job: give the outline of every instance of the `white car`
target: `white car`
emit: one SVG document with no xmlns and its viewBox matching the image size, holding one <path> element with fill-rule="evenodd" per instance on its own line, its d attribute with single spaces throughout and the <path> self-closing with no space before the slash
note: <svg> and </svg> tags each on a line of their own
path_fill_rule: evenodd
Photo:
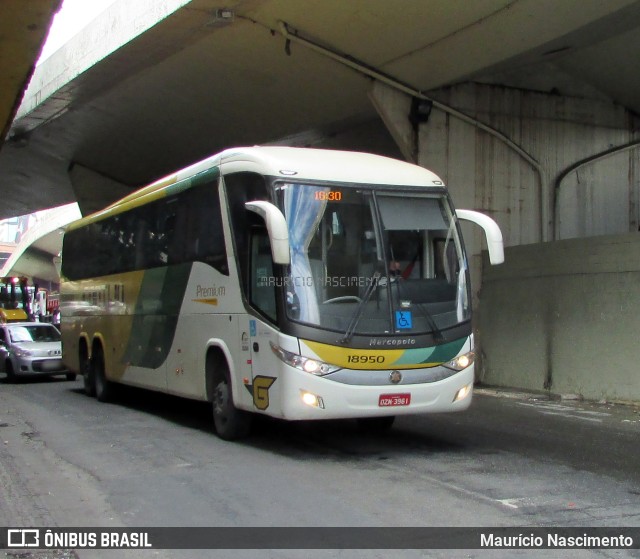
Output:
<svg viewBox="0 0 640 559">
<path fill-rule="evenodd" d="M 15 380 L 19 376 L 52 375 L 65 375 L 68 380 L 75 380 L 76 375 L 68 371 L 62 360 L 61 341 L 60 331 L 51 324 L 34 322 L 18 322 L 12 323 L 0 324 L 0 371 L 4 371 L 9 381 Z"/>
</svg>

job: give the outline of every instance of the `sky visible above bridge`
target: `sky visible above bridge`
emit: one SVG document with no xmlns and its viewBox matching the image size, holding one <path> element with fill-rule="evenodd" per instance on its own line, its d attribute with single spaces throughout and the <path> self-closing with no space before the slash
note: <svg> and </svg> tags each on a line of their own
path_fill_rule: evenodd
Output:
<svg viewBox="0 0 640 559">
<path fill-rule="evenodd" d="M 54 18 L 49 33 L 38 62 L 38 65 L 61 47 L 70 38 L 78 32 L 112 4 L 116 1 L 114 0 L 92 0 L 89 2 L 86 0 L 64 0 L 61 8 Z"/>
</svg>

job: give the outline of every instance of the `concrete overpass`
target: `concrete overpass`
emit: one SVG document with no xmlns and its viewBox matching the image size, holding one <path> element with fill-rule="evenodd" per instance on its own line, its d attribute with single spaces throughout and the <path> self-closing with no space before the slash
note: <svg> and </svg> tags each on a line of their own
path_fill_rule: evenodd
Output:
<svg viewBox="0 0 640 559">
<path fill-rule="evenodd" d="M 408 87 L 410 92 L 430 92 L 434 98 L 440 89 L 464 83 L 491 83 L 528 90 L 610 100 L 634 112 L 640 112 L 640 72 L 634 71 L 640 50 L 640 3 L 636 0 L 483 0 L 474 2 L 367 0 L 344 2 L 340 0 L 236 0 L 222 4 L 216 0 L 119 1 L 36 70 L 0 155 L 1 218 L 78 200 L 85 211 L 99 207 L 113 197 L 227 146 L 281 141 L 338 145 L 398 153 L 381 123 L 379 103 L 371 103 L 372 72 Z M 358 125 L 369 131 L 358 134 Z M 114 190 L 112 180 L 123 186 Z M 57 2 L 41 2 L 51 8 Z M 70 178 L 68 168 L 77 165 Z"/>
<path fill-rule="evenodd" d="M 485 278 L 480 298 L 480 331 L 491 350 L 486 359 L 486 380 L 535 388 L 562 389 L 572 385 L 569 338 L 559 354 L 551 339 L 558 324 L 544 267 L 566 280 L 562 293 L 577 293 L 567 324 L 576 324 L 582 307 L 611 296 L 612 306 L 630 304 L 624 330 L 614 346 L 624 355 L 632 356 L 635 302 L 640 300 L 633 280 L 602 286 L 596 279 L 586 287 L 583 267 L 564 268 L 557 263 L 568 254 L 536 243 L 563 239 L 575 263 L 595 246 L 614 263 L 599 269 L 640 279 L 640 270 L 626 264 L 640 223 L 640 162 L 637 149 L 640 100 L 640 2 L 636 0 L 479 0 L 475 2 L 372 0 L 235 0 L 222 4 L 213 0 L 119 1 L 36 71 L 0 153 L 1 216 L 10 216 L 77 200 L 86 214 L 137 187 L 218 150 L 232 145 L 273 143 L 366 150 L 414 160 L 443 176 L 458 206 L 489 212 L 502 227 L 508 247 L 507 261 L 520 262 L 521 268 Z M 581 366 L 589 379 L 579 391 L 590 396 L 602 393 L 621 399 L 633 389 L 640 400 L 640 388 L 630 368 L 623 371 L 624 391 L 616 381 L 604 386 L 600 372 L 606 365 L 587 352 Z M 515 379 L 509 372 L 514 355 L 536 355 L 534 375 Z M 534 271 L 528 270 L 529 291 L 518 290 L 527 258 L 517 258 L 532 245 L 542 247 Z M 583 346 L 596 346 L 610 324 L 602 317 L 589 324 Z M 480 238 L 466 232 L 477 286 L 482 270 Z M 527 319 L 544 307 L 549 310 L 536 325 L 537 336 L 527 335 Z M 485 313 L 482 302 L 486 299 L 503 314 Z M 489 339 L 490 332 L 509 332 L 509 338 Z M 613 235 L 625 242 L 601 242 Z M 616 287 L 624 284 L 624 304 Z"/>
</svg>

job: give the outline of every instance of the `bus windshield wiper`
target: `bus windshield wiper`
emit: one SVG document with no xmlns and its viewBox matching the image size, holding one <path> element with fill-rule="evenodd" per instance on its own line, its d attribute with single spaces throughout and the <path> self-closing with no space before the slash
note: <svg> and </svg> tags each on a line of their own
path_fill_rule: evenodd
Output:
<svg viewBox="0 0 640 559">
<path fill-rule="evenodd" d="M 426 304 L 416 304 L 416 306 L 420 312 L 426 320 L 432 330 L 434 341 L 439 342 L 445 341 L 444 335 L 440 329 L 437 325 L 433 317 L 430 312 L 426 308 Z"/>
<path fill-rule="evenodd" d="M 344 335 L 338 342 L 342 344 L 347 344 L 352 338 L 358 323 L 363 313 L 364 307 L 377 287 L 379 279 L 381 275 L 379 271 L 376 271 L 371 278 L 371 280 L 363 297 L 355 311 Z"/>
</svg>

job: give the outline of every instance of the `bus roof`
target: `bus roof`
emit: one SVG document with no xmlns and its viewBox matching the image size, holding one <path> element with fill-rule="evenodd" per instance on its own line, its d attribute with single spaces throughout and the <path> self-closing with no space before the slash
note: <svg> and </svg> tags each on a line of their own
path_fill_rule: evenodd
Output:
<svg viewBox="0 0 640 559">
<path fill-rule="evenodd" d="M 290 180 L 309 180 L 342 182 L 346 183 L 438 187 L 445 185 L 436 174 L 422 167 L 392 158 L 367 153 L 322 149 L 275 146 L 258 146 L 228 149 L 156 181 L 115 202 L 106 208 L 76 222 L 69 227 L 73 229 L 85 223 L 98 220 L 109 215 L 123 211 L 145 196 L 149 197 L 178 182 L 214 168 L 219 168 L 222 175 L 243 170 Z"/>
<path fill-rule="evenodd" d="M 298 179 L 307 179 L 357 183 L 364 184 L 394 184 L 412 186 L 443 186 L 442 180 L 438 176 L 424 168 L 392 158 L 367 153 L 322 149 L 270 146 L 229 149 L 185 169 L 177 174 L 179 180 L 215 164 L 219 164 L 223 174 L 236 170 L 234 166 L 252 166 L 256 172 L 271 176 L 294 177 Z"/>
</svg>

